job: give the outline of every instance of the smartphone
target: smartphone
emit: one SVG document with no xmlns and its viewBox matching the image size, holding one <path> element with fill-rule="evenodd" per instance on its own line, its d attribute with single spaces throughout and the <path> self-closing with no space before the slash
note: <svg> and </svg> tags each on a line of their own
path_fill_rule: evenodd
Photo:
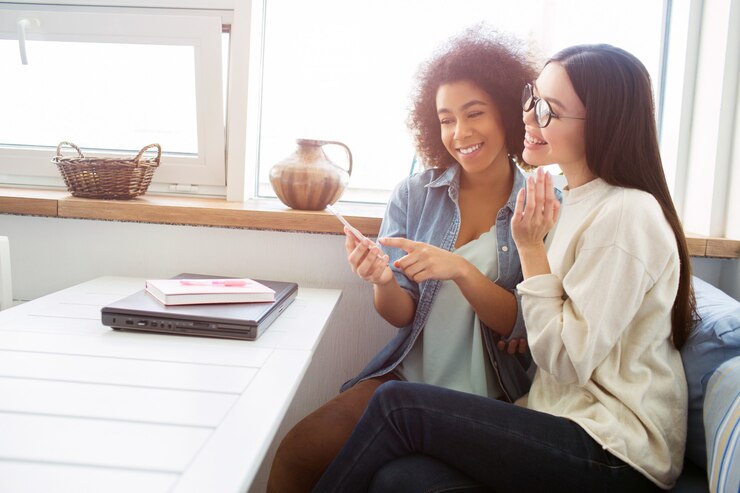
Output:
<svg viewBox="0 0 740 493">
<path fill-rule="evenodd" d="M 346 226 L 359 242 L 361 242 L 366 238 L 360 231 L 355 228 L 331 205 L 327 205 L 326 209 L 338 218 L 342 224 Z M 384 256 L 382 249 L 378 255 L 379 258 Z"/>
<path fill-rule="evenodd" d="M 359 242 L 363 241 L 366 237 L 358 230 L 351 225 L 332 205 L 327 205 L 326 209 L 338 218 L 350 231 L 355 237 Z"/>
</svg>

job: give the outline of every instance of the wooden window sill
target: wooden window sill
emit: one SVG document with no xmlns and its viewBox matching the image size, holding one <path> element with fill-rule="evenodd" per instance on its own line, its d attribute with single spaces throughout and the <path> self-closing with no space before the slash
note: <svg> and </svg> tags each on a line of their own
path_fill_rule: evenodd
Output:
<svg viewBox="0 0 740 493">
<path fill-rule="evenodd" d="M 127 201 L 75 198 L 65 191 L 0 187 L 0 214 L 34 215 L 52 217 L 139 222 L 300 232 L 342 234 L 342 225 L 332 215 L 323 211 L 299 211 L 288 208 L 276 199 L 256 199 L 243 202 L 228 202 L 222 199 L 145 195 Z M 740 241 L 723 238 L 709 237 L 687 233 L 687 239 L 691 256 L 697 257 L 740 258 Z M 384 205 L 354 204 L 340 203 L 337 207 L 346 218 L 366 236 L 377 236 L 384 210 Z"/>
<path fill-rule="evenodd" d="M 164 196 L 146 194 L 131 200 L 105 200 L 77 198 L 65 191 L 0 187 L 0 214 L 13 214 L 68 218 L 222 227 L 282 231 L 343 234 L 342 224 L 332 215 L 323 211 L 297 211 L 289 208 L 276 199 L 256 199 L 243 202 L 228 202 L 222 199 Z M 364 234 L 370 236 L 377 235 L 385 209 L 384 205 L 356 204 L 342 204 L 336 207 L 350 222 Z"/>
</svg>

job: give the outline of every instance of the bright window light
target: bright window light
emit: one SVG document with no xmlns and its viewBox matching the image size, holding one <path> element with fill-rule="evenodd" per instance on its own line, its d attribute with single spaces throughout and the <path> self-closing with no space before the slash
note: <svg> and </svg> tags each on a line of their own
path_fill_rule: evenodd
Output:
<svg viewBox="0 0 740 493">
<path fill-rule="evenodd" d="M 426 60 L 440 43 L 471 25 L 484 21 L 527 42 L 543 60 L 560 49 L 579 43 L 610 43 L 630 51 L 644 63 L 652 75 L 654 87 L 658 87 L 664 2 L 635 0 L 612 2 L 537 0 L 514 2 L 493 2 L 489 0 L 468 0 L 451 5 L 448 0 L 379 0 L 372 2 L 268 0 L 266 8 L 264 63 L 260 135 L 258 195 L 274 196 L 268 177 L 270 167 L 294 151 L 296 138 L 342 141 L 349 146 L 354 156 L 354 167 L 349 187 L 341 200 L 384 202 L 395 185 L 410 172 L 414 155 L 413 143 L 405 125 L 414 75 L 420 62 Z M 325 153 L 340 166 L 345 164 L 342 148 L 327 148 Z"/>
<path fill-rule="evenodd" d="M 167 191 L 174 183 L 190 190 L 209 186 L 209 193 L 225 193 L 225 148 L 223 58 L 228 36 L 223 34 L 221 14 L 203 11 L 184 16 L 170 10 L 101 8 L 74 6 L 11 6 L 0 3 L 0 61 L 2 68 L 0 135 L 0 183 L 61 186 L 59 172 L 50 162 L 60 141 L 68 141 L 77 145 L 89 156 L 122 157 L 133 158 L 140 149 L 152 143 L 160 144 L 163 151 L 162 161 L 154 176 L 153 190 Z"/>
<path fill-rule="evenodd" d="M 61 140 L 73 140 L 80 145 L 92 145 L 99 149 L 137 151 L 146 143 L 156 142 L 169 152 L 196 155 L 198 151 L 193 47 L 157 45 L 32 41 L 26 43 L 30 64 L 3 63 L 3 89 L 0 93 L 0 105 L 5 115 L 14 117 L 0 119 L 0 144 L 31 147 L 54 146 Z M 18 42 L 10 40 L 0 40 L 0 59 L 15 61 L 18 56 Z"/>
</svg>

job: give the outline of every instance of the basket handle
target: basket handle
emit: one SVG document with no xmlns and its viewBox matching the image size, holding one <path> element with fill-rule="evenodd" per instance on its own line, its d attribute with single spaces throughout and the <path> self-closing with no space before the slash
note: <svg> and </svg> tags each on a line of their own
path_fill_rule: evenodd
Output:
<svg viewBox="0 0 740 493">
<path fill-rule="evenodd" d="M 146 151 L 152 148 L 157 147 L 157 155 L 155 160 L 159 166 L 162 149 L 160 145 L 156 143 L 152 144 L 148 145 L 141 149 L 134 159 L 134 161 L 138 164 Z"/>
<path fill-rule="evenodd" d="M 62 157 L 62 153 L 61 150 L 62 146 L 66 146 L 71 147 L 76 150 L 80 158 L 84 158 L 84 156 L 79 148 L 79 147 L 72 143 L 64 141 L 63 141 L 58 144 L 57 149 L 57 157 L 60 158 Z"/>
</svg>

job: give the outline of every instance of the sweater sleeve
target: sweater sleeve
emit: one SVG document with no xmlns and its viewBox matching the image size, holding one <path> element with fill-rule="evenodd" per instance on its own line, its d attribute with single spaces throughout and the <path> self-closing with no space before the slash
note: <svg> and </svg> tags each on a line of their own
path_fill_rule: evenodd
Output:
<svg viewBox="0 0 740 493">
<path fill-rule="evenodd" d="M 534 276 L 519 284 L 518 291 L 522 298 L 522 307 L 526 324 L 529 346 L 536 364 L 561 383 L 585 385 L 589 380 L 592 373 L 614 347 L 635 316 L 653 282 L 642 261 L 615 245 L 605 247 L 582 249 L 573 265 L 562 280 L 553 274 Z"/>
</svg>

